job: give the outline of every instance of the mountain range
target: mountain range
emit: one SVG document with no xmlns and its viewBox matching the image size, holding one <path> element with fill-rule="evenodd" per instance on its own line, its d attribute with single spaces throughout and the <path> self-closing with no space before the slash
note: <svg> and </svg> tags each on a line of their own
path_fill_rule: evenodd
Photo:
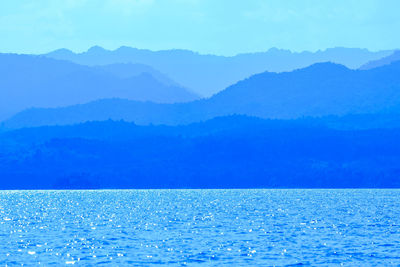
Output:
<svg viewBox="0 0 400 267">
<path fill-rule="evenodd" d="M 0 189 L 78 189 L 101 188 L 313 188 L 377 188 L 400 187 L 400 154 L 400 129 L 338 130 L 323 126 L 312 125 L 305 121 L 266 120 L 242 116 L 218 117 L 209 121 L 182 126 L 142 126 L 120 121 L 89 122 L 70 126 L 49 126 L 16 130 L 0 134 Z"/>
<path fill-rule="evenodd" d="M 166 104 L 132 101 L 121 99 L 105 99 L 85 104 L 71 106 L 60 108 L 33 108 L 19 113 L 3 123 L 4 128 L 16 128 L 49 125 L 60 125 L 80 123 L 87 121 L 99 121 L 111 119 L 131 121 L 141 125 L 154 124 L 165 124 L 172 125 L 185 124 L 207 120 L 219 116 L 225 116 L 235 114 L 241 114 L 263 118 L 284 119 L 293 119 L 305 117 L 317 117 L 333 115 L 340 116 L 352 114 L 400 114 L 400 61 L 377 68 L 368 70 L 352 70 L 341 65 L 330 63 L 319 63 L 305 68 L 283 73 L 274 73 L 266 72 L 252 76 L 231 86 L 209 98 L 186 103 Z"/>
<path fill-rule="evenodd" d="M 183 87 L 158 71 L 149 66 L 141 64 L 116 64 L 92 67 L 81 65 L 66 61 L 52 59 L 41 56 L 6 54 L 0 54 L 0 121 L 15 113 L 31 107 L 57 107 L 84 103 L 100 99 L 117 97 L 126 99 L 164 103 L 184 102 L 199 99 L 198 95 Z"/>
<path fill-rule="evenodd" d="M 66 60 L 80 64 L 92 66 L 97 65 L 105 65 L 117 63 L 138 63 L 148 65 L 160 71 L 183 86 L 191 89 L 198 94 L 208 97 L 243 79 L 255 74 L 267 71 L 272 72 L 285 72 L 305 67 L 320 62 L 330 62 L 344 65 L 353 70 L 370 61 L 376 60 L 391 54 L 392 50 L 372 52 L 365 49 L 351 48 L 333 48 L 322 51 L 310 52 L 294 52 L 273 48 L 265 52 L 242 54 L 231 56 L 202 55 L 188 50 L 175 50 L 153 51 L 128 47 L 121 47 L 113 51 L 107 50 L 96 45 L 84 53 L 75 53 L 66 49 L 60 49 L 44 55 L 52 58 Z"/>
<path fill-rule="evenodd" d="M 374 60 L 369 62 L 365 64 L 360 67 L 361 70 L 366 70 L 375 68 L 390 64 L 397 61 L 400 61 L 400 50 L 397 50 L 393 52 L 393 54 L 387 56 L 380 59 Z"/>
<path fill-rule="evenodd" d="M 0 121 L 0 185 L 0 189 L 78 189 L 101 188 L 350 188 L 400 188 L 399 176 L 400 152 L 400 62 L 391 51 L 374 53 L 358 49 L 333 49 L 311 53 L 292 53 L 288 51 L 273 49 L 265 53 L 240 55 L 233 57 L 201 55 L 189 51 L 179 50 L 154 52 L 123 47 L 113 52 L 95 47 L 80 55 L 64 49 L 45 55 L 28 55 L 0 54 Z M 319 62 L 322 58 L 339 63 Z"/>
</svg>

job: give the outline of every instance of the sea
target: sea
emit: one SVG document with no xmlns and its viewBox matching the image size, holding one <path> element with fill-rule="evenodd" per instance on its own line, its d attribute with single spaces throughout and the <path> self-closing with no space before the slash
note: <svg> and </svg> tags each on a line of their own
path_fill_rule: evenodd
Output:
<svg viewBox="0 0 400 267">
<path fill-rule="evenodd" d="M 380 189 L 266 189 L 238 190 L 78 190 L 56 191 L 0 191 L 0 266 L 51 266 L 77 265 L 82 266 L 156 266 L 160 265 L 181 266 L 295 266 L 299 265 L 322 266 L 400 266 L 400 190 Z"/>
</svg>

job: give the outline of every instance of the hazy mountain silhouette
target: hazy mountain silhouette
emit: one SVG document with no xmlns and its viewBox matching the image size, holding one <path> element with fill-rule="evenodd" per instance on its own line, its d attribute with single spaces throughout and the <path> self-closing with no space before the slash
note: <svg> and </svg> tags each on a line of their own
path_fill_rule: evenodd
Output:
<svg viewBox="0 0 400 267">
<path fill-rule="evenodd" d="M 400 153 L 400 129 L 380 129 L 357 131 L 339 131 L 320 126 L 310 125 L 304 121 L 292 121 L 264 120 L 239 116 L 231 116 L 185 126 L 138 126 L 132 123 L 108 121 L 88 123 L 70 126 L 46 127 L 23 129 L 0 134 L 0 189 L 141 188 L 243 188 L 272 187 L 299 188 L 400 187 L 399 175 Z"/>
<path fill-rule="evenodd" d="M 4 118 L 29 107 L 54 107 L 77 104 L 105 98 L 118 97 L 127 99 L 165 103 L 183 102 L 198 99 L 197 95 L 178 85 L 157 71 L 148 66 L 128 64 L 124 65 L 113 65 L 98 67 L 91 67 L 80 65 L 74 63 L 37 56 L 6 54 L 0 54 L 0 120 Z"/>
<path fill-rule="evenodd" d="M 360 67 L 361 70 L 366 70 L 379 67 L 390 64 L 397 61 L 400 61 L 400 50 L 397 50 L 390 55 L 377 60 L 374 60 L 369 62 L 365 64 Z"/>
<path fill-rule="evenodd" d="M 69 60 L 80 64 L 89 65 L 101 65 L 117 63 L 139 63 L 149 65 L 155 68 L 185 87 L 190 88 L 201 95 L 208 96 L 218 92 L 235 83 L 252 75 L 266 71 L 275 72 L 291 71 L 292 70 L 305 67 L 320 62 L 332 62 L 345 65 L 350 68 L 355 69 L 369 61 L 379 59 L 392 53 L 392 51 L 371 52 L 365 49 L 335 48 L 314 52 L 309 52 L 293 53 L 288 50 L 282 50 L 274 48 L 266 52 L 246 54 L 241 54 L 231 57 L 227 57 L 211 55 L 203 55 L 187 50 L 176 50 L 154 51 L 125 47 L 112 51 L 97 46 L 91 48 L 86 52 L 77 54 L 65 49 L 62 49 L 46 54 L 46 56 L 58 59 Z"/>
<path fill-rule="evenodd" d="M 93 66 L 93 68 L 105 71 L 123 79 L 129 78 L 143 74 L 149 74 L 160 82 L 165 85 L 172 86 L 180 86 L 179 84 L 160 72 L 156 70 L 150 66 L 142 64 L 124 63 L 116 63 L 114 64 L 97 66 Z"/>
<path fill-rule="evenodd" d="M 16 128 L 31 126 L 71 124 L 94 120 L 107 120 L 107 119 L 132 121 L 138 124 L 182 124 L 205 120 L 215 117 L 236 114 L 241 114 L 265 118 L 288 119 L 334 115 L 400 113 L 400 62 L 369 70 L 351 70 L 343 66 L 331 63 L 318 63 L 306 68 L 284 73 L 271 73 L 267 72 L 253 76 L 234 85 L 208 99 L 199 100 L 187 103 L 169 104 L 160 104 L 131 101 L 119 99 L 108 99 L 92 102 L 87 104 L 51 109 L 30 109 L 20 113 L 3 123 L 3 127 Z"/>
</svg>

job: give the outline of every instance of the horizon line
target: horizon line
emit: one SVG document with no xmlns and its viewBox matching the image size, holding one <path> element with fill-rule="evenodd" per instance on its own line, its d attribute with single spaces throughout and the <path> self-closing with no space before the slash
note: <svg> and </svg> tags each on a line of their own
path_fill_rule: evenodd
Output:
<svg viewBox="0 0 400 267">
<path fill-rule="evenodd" d="M 92 45 L 88 49 L 79 51 L 63 47 L 46 52 L 42 53 L 16 52 L 4 52 L 0 51 L 0 54 L 6 54 L 29 55 L 45 55 L 53 53 L 60 51 L 64 51 L 70 53 L 78 55 L 87 53 L 92 50 L 102 50 L 108 52 L 114 52 L 118 51 L 122 49 L 131 49 L 141 51 L 147 51 L 155 53 L 164 52 L 171 52 L 176 51 L 187 52 L 198 55 L 203 56 L 212 56 L 230 58 L 245 55 L 251 55 L 267 53 L 272 52 L 285 52 L 293 54 L 299 54 L 308 53 L 312 54 L 325 52 L 329 50 L 338 49 L 355 49 L 365 51 L 372 53 L 387 52 L 394 52 L 400 50 L 400 48 L 387 49 L 375 50 L 371 50 L 367 48 L 338 46 L 321 49 L 313 50 L 294 50 L 282 48 L 275 47 L 271 47 L 266 50 L 262 51 L 246 52 L 242 52 L 231 55 L 216 54 L 210 53 L 204 53 L 199 51 L 183 48 L 156 49 L 140 48 L 132 46 L 123 45 L 118 47 L 114 49 L 106 48 L 102 46 L 98 45 Z"/>
</svg>

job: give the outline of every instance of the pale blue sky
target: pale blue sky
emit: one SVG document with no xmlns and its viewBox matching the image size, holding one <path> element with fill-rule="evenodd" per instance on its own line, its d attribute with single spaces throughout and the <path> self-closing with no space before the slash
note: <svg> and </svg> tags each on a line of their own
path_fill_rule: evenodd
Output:
<svg viewBox="0 0 400 267">
<path fill-rule="evenodd" d="M 99 45 L 109 49 L 114 49 L 122 45 L 155 50 L 177 48 L 189 49 L 203 53 L 230 55 L 245 52 L 264 51 L 272 47 L 288 49 L 295 51 L 315 50 L 338 46 L 367 48 L 373 50 L 400 48 L 400 0 L 394 0 L 5 0 L 0 2 L 0 52 L 39 53 L 61 48 L 68 48 L 75 51 L 83 51 L 94 45 Z"/>
</svg>

